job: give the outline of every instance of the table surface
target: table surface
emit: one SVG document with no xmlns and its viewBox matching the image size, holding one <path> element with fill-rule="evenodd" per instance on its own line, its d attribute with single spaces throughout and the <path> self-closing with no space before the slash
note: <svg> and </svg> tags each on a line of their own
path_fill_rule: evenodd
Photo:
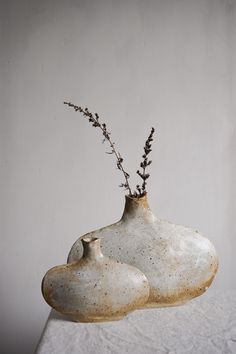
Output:
<svg viewBox="0 0 236 354">
<path fill-rule="evenodd" d="M 220 354 L 229 353 L 236 354 L 236 291 L 227 292 L 225 293 L 213 291 L 209 289 L 207 293 L 181 306 L 155 309 L 137 310 L 119 321 L 98 323 L 77 323 L 68 321 L 65 317 L 52 310 L 50 314 L 36 351 L 37 354 L 105 354 L 109 353 L 149 354 Z"/>
</svg>

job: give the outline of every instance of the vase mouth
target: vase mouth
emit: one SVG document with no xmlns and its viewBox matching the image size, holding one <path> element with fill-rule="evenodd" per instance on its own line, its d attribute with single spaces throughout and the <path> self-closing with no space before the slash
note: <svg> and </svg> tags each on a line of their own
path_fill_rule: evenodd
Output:
<svg viewBox="0 0 236 354">
<path fill-rule="evenodd" d="M 127 199 L 130 199 L 136 201 L 140 201 L 140 202 L 144 200 L 147 200 L 147 192 L 144 192 L 146 193 L 140 196 L 134 196 L 127 194 L 129 195 L 125 195 L 126 200 Z"/>
<path fill-rule="evenodd" d="M 88 244 L 99 241 L 100 239 L 96 237 L 90 236 L 86 236 L 82 238 L 82 242 L 85 244 Z"/>
<path fill-rule="evenodd" d="M 151 221 L 155 218 L 149 206 L 147 197 L 147 193 L 145 193 L 145 194 L 141 196 L 135 197 L 128 195 L 125 196 L 125 205 L 122 217 L 121 219 L 124 221 L 126 220 L 130 220 L 132 218 L 140 217 L 147 221 Z"/>
<path fill-rule="evenodd" d="M 90 236 L 88 235 L 89 236 L 85 236 L 81 239 L 83 247 L 83 258 L 97 260 L 101 258 L 103 258 L 103 256 L 101 252 L 100 243 L 101 239 L 97 237 Z"/>
<path fill-rule="evenodd" d="M 149 209 L 150 210 L 148 202 L 147 192 L 145 192 L 145 194 L 141 196 L 133 197 L 135 196 L 126 195 L 125 198 L 125 204 L 126 208 L 130 209 L 130 208 L 134 209 L 139 208 Z"/>
</svg>

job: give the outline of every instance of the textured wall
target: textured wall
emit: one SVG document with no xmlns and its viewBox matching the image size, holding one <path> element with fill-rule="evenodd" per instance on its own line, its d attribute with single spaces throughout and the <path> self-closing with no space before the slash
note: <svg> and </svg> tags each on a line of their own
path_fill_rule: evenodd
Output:
<svg viewBox="0 0 236 354">
<path fill-rule="evenodd" d="M 152 155 L 151 177 L 148 188 L 151 207 L 158 216 L 198 229 L 214 243 L 220 256 L 220 268 L 214 287 L 223 289 L 235 287 L 233 270 L 236 266 L 234 257 L 236 196 L 235 189 L 236 170 L 235 155 L 235 72 L 236 0 L 132 0 L 128 1 L 108 0 L 30 0 L 1 0 L 1 137 L 1 261 L 1 329 L 3 340 L 1 353 L 32 352 L 42 329 L 49 310 L 40 293 L 40 281 L 46 270 L 54 265 L 63 263 L 72 244 L 78 236 L 92 229 L 111 223 L 120 217 L 124 202 L 123 191 L 117 187 L 123 178 L 115 168 L 113 157 L 105 154 L 99 133 L 77 114 L 62 105 L 63 99 L 69 99 L 97 111 L 107 122 L 124 158 L 127 170 L 134 175 L 131 181 L 135 184 L 138 179 L 135 174 L 142 152 L 143 143 L 152 125 L 158 128 Z"/>
</svg>

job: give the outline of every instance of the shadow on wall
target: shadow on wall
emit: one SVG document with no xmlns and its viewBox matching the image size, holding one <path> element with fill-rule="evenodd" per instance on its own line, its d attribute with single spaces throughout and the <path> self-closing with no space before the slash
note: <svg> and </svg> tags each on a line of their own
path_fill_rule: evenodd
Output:
<svg viewBox="0 0 236 354">
<path fill-rule="evenodd" d="M 9 331 L 8 330 L 8 335 L 1 339 L 0 352 L 2 354 L 20 354 L 18 353 L 26 354 L 30 354 L 34 353 L 37 344 L 40 338 L 39 328 L 37 327 L 33 329 L 27 328 L 27 331 L 22 331 L 22 335 L 21 336 L 17 336 L 14 332 Z"/>
<path fill-rule="evenodd" d="M 233 260 L 235 259 L 236 243 L 236 221 L 235 223 L 236 217 L 235 213 L 236 209 L 236 163 L 234 162 L 232 165 L 230 180 L 230 184 L 231 188 L 230 189 L 232 192 L 228 207 L 228 213 L 229 223 L 228 221 L 229 229 L 229 233 L 231 236 L 231 246 L 230 251 L 231 269 L 234 269 L 234 265 Z M 234 123 L 232 127 L 232 131 L 231 140 L 229 148 L 232 162 L 235 161 L 236 146 L 236 119 L 231 119 Z M 234 280 L 235 279 L 230 278 L 230 280 L 232 288 L 236 289 L 236 284 Z M 235 95 L 233 96 L 231 97 L 235 97 Z"/>
</svg>

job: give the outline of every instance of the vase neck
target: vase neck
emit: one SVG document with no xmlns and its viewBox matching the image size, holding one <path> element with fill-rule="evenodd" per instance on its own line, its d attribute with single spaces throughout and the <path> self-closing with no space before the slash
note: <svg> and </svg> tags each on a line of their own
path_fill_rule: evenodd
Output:
<svg viewBox="0 0 236 354">
<path fill-rule="evenodd" d="M 124 221 L 129 220 L 135 218 L 141 218 L 145 221 L 154 221 L 156 218 L 152 212 L 148 204 L 147 195 L 146 193 L 144 196 L 138 198 L 134 198 L 129 196 L 126 196 L 124 211 L 121 220 Z"/>
<path fill-rule="evenodd" d="M 89 236 L 82 238 L 83 250 L 84 248 L 83 254 L 83 258 L 91 259 L 92 260 L 96 260 L 100 259 L 104 257 L 101 251 L 100 244 L 100 239 L 94 237 L 90 237 Z"/>
</svg>

